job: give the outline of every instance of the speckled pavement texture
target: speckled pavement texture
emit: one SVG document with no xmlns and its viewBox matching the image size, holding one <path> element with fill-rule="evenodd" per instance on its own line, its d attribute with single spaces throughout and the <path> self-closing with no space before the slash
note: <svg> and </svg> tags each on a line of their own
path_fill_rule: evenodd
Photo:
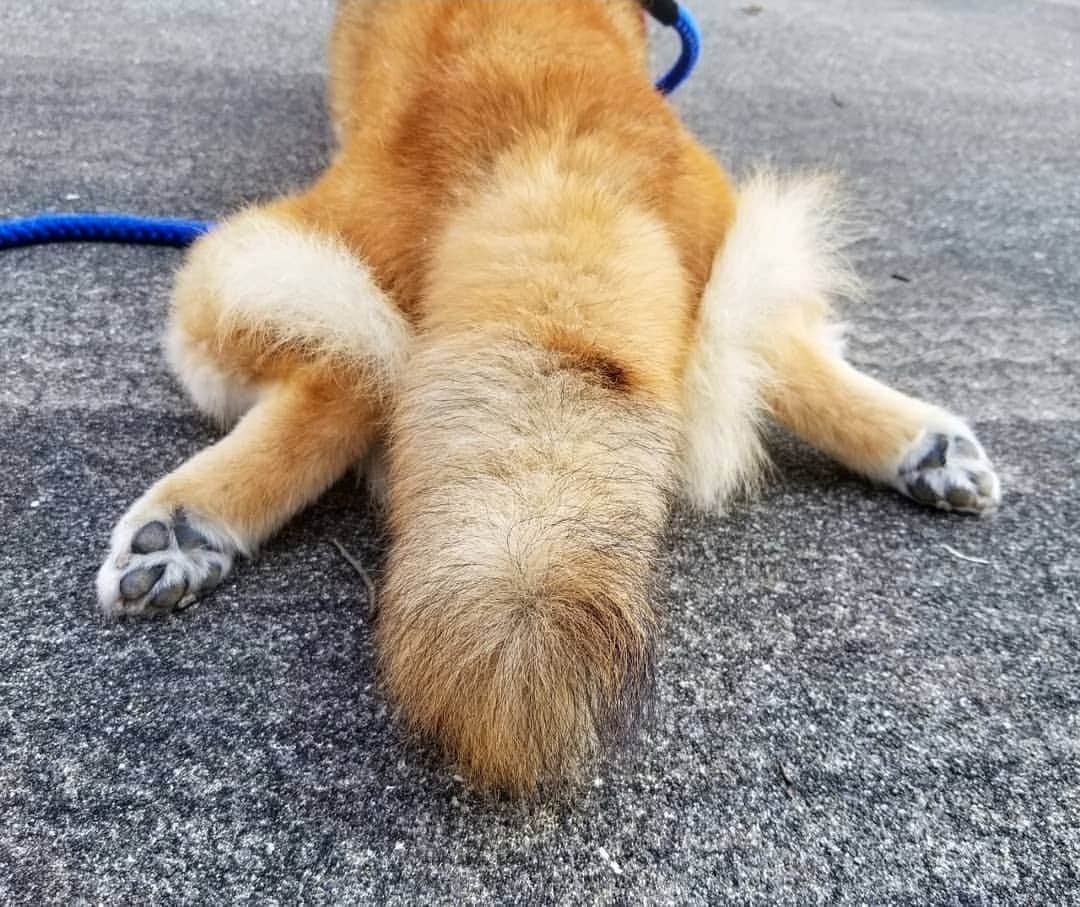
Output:
<svg viewBox="0 0 1080 907">
<path fill-rule="evenodd" d="M 374 520 L 351 485 L 338 487 L 193 614 L 159 623 L 105 623 L 93 610 L 92 582 L 112 522 L 151 480 L 215 438 L 165 371 L 158 344 L 174 251 L 69 245 L 0 254 L 0 903 L 1038 904 L 1080 903 L 1080 561 L 1076 549 L 1080 431 L 1080 3 L 1007 0 L 792 0 L 751 5 L 697 0 L 708 48 L 700 71 L 675 100 L 696 131 L 739 173 L 758 161 L 839 169 L 866 214 L 867 235 L 853 253 L 876 290 L 876 303 L 850 311 L 853 359 L 874 374 L 972 417 L 1007 487 L 1002 512 L 986 522 L 937 514 L 863 485 L 791 440 L 773 439 L 778 476 L 759 500 L 722 519 L 676 514 L 664 582 L 668 620 L 653 717 L 640 737 L 575 798 L 525 805 L 480 798 L 393 730 L 377 685 L 363 587 L 329 541 L 336 537 L 377 571 L 381 549 Z M 0 18 L 0 217 L 42 209 L 114 209 L 210 217 L 305 182 L 328 155 L 322 108 L 322 47 L 330 7 L 306 0 L 5 3 Z"/>
</svg>

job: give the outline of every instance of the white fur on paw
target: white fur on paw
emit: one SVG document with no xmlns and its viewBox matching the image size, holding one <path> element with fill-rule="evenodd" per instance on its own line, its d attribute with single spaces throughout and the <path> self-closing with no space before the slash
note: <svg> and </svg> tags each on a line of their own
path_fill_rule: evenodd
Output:
<svg viewBox="0 0 1080 907">
<path fill-rule="evenodd" d="M 893 485 L 904 494 L 924 505 L 945 510 L 977 514 L 986 513 L 997 506 L 1001 499 L 1001 484 L 983 448 L 970 430 L 959 423 L 945 430 L 925 430 L 902 457 Z"/>
<path fill-rule="evenodd" d="M 109 554 L 98 573 L 96 586 L 99 606 L 109 616 L 148 614 L 153 615 L 185 610 L 218 585 L 230 571 L 238 545 L 226 530 L 181 508 L 165 509 L 136 504 L 113 530 Z"/>
</svg>

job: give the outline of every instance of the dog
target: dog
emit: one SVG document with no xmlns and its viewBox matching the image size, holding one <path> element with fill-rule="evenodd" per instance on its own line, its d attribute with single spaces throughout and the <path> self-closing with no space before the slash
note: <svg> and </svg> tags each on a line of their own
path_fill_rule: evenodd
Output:
<svg viewBox="0 0 1080 907">
<path fill-rule="evenodd" d="M 652 583 L 670 505 L 677 495 L 713 512 L 756 483 L 765 464 L 761 428 L 772 419 L 851 470 L 932 507 L 982 515 L 1000 503 L 1000 484 L 981 444 L 958 416 L 881 384 L 846 363 L 831 303 L 861 291 L 844 258 L 843 213 L 828 179 L 757 174 L 738 187 L 679 121 L 648 79 L 645 19 L 636 0 L 343 0 L 330 42 L 329 105 L 338 144 L 329 166 L 307 191 L 238 212 L 197 241 L 177 274 L 166 336 L 167 361 L 198 407 L 230 431 L 153 486 L 120 518 L 96 584 L 100 606 L 107 615 L 150 615 L 185 609 L 219 584 L 235 565 L 351 468 L 374 457 L 384 464 L 389 549 L 375 628 L 381 678 L 405 726 L 434 743 L 478 786 L 523 794 L 574 781 L 632 726 L 648 687 L 659 628 Z"/>
</svg>

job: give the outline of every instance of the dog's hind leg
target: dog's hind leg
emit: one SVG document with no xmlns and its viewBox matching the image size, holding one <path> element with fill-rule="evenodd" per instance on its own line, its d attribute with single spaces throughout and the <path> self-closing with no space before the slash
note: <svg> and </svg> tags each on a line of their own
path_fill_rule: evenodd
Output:
<svg viewBox="0 0 1080 907">
<path fill-rule="evenodd" d="M 790 430 L 857 473 L 890 486 L 922 504 L 941 509 L 980 514 L 992 509 L 1000 502 L 1000 483 L 982 446 L 964 420 L 939 407 L 904 394 L 858 371 L 813 334 L 784 336 L 771 350 L 768 358 L 776 378 L 767 394 L 767 404 L 773 416 Z"/>
<path fill-rule="evenodd" d="M 376 288 L 361 262 L 335 238 L 312 230 L 280 208 L 244 212 L 211 232 L 194 246 L 177 278 L 167 343 L 172 366 L 201 408 L 224 424 L 236 423 L 228 435 L 156 483 L 132 506 L 114 529 L 110 552 L 97 577 L 99 605 L 108 614 L 162 613 L 186 606 L 221 582 L 237 554 L 247 554 L 363 457 L 378 429 L 391 378 L 403 353 L 408 331 L 403 317 Z"/>
<path fill-rule="evenodd" d="M 980 514 L 998 505 L 1001 487 L 983 448 L 963 420 L 941 408 L 903 394 L 862 373 L 843 360 L 838 328 L 829 321 L 831 297 L 858 292 L 857 282 L 839 254 L 844 238 L 829 180 L 817 178 L 780 179 L 761 174 L 740 189 L 735 219 L 719 255 L 702 302 L 698 339 L 687 370 L 687 450 L 684 467 L 689 494 L 698 504 L 713 506 L 753 475 L 763 457 L 758 438 L 759 421 L 769 415 L 799 436 L 859 474 L 888 485 L 924 505 Z"/>
</svg>

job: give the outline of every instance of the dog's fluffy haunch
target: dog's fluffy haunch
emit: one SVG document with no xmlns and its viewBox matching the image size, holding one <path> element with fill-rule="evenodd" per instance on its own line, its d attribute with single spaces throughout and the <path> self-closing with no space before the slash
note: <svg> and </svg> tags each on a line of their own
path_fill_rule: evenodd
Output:
<svg viewBox="0 0 1080 907">
<path fill-rule="evenodd" d="M 109 615 L 162 613 L 185 607 L 219 583 L 234 565 L 374 448 L 385 447 L 390 546 L 376 629 L 384 687 L 408 726 L 435 740 L 477 784 L 520 791 L 571 779 L 631 722 L 649 678 L 658 625 L 649 587 L 671 498 L 677 492 L 710 509 L 753 482 L 763 462 L 758 429 L 770 417 L 855 471 L 932 506 L 980 514 L 998 504 L 999 484 L 980 445 L 960 418 L 882 385 L 844 362 L 829 300 L 858 291 L 838 252 L 843 238 L 827 180 L 759 177 L 736 189 L 649 83 L 643 16 L 634 0 L 353 0 L 340 6 L 331 47 L 330 105 L 340 148 L 311 190 L 233 216 L 196 243 L 178 276 L 166 341 L 170 363 L 199 407 L 232 431 L 156 484 L 120 520 L 97 584 L 101 606 Z"/>
</svg>

